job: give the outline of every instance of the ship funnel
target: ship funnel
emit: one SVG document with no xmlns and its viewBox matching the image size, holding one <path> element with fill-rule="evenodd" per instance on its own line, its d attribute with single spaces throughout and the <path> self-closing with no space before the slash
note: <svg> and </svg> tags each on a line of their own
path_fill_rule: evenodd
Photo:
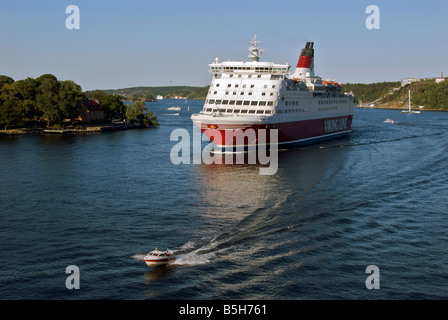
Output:
<svg viewBox="0 0 448 320">
<path fill-rule="evenodd" d="M 305 48 L 302 49 L 300 57 L 295 71 L 293 77 L 296 78 L 302 78 L 306 77 L 307 73 L 308 73 L 313 76 L 314 76 L 314 71 L 313 73 L 314 65 L 314 42 L 306 42 Z"/>
</svg>

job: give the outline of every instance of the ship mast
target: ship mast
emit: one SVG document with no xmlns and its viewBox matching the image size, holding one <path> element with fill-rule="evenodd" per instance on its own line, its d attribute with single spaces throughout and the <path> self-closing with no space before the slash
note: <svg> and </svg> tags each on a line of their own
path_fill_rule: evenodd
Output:
<svg viewBox="0 0 448 320">
<path fill-rule="evenodd" d="M 250 52 L 248 56 L 250 58 L 254 61 L 258 62 L 260 57 L 259 56 L 260 52 L 261 53 L 263 52 L 259 51 L 264 49 L 259 48 L 257 44 L 261 42 L 260 40 L 257 40 L 257 36 L 258 35 L 254 34 L 254 39 L 249 42 L 250 46 L 249 48 L 249 52 Z"/>
</svg>

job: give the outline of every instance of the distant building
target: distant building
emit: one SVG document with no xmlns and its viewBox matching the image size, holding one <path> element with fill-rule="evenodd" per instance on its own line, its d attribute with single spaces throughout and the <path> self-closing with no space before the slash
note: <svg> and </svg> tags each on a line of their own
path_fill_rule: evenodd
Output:
<svg viewBox="0 0 448 320">
<path fill-rule="evenodd" d="M 401 79 L 401 85 L 402 87 L 408 84 L 412 84 L 411 83 L 423 80 L 424 79 L 412 78 L 403 78 L 405 79 Z"/>
<path fill-rule="evenodd" d="M 402 87 L 408 84 L 412 84 L 410 83 L 426 80 L 435 79 L 436 83 L 439 83 L 445 81 L 445 79 L 443 76 L 443 71 L 440 78 L 405 78 L 401 79 L 401 85 Z"/>
<path fill-rule="evenodd" d="M 79 115 L 78 120 L 80 120 L 83 122 L 101 121 L 104 120 L 104 111 L 102 107 L 97 100 L 85 100 L 80 103 L 79 110 Z"/>
</svg>

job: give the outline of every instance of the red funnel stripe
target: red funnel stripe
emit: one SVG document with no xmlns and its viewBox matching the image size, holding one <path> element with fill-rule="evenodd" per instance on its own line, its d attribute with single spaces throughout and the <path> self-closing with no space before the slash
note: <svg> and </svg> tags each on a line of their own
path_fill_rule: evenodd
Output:
<svg viewBox="0 0 448 320">
<path fill-rule="evenodd" d="M 300 56 L 300 58 L 297 65 L 297 68 L 310 68 L 312 63 L 312 57 L 306 56 Z"/>
</svg>

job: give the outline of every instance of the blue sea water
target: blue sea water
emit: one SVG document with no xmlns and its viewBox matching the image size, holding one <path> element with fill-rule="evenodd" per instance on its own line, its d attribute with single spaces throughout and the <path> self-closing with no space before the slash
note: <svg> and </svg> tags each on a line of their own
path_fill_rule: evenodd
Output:
<svg viewBox="0 0 448 320">
<path fill-rule="evenodd" d="M 275 175 L 260 175 L 260 165 L 244 164 L 172 164 L 169 153 L 177 141 L 170 141 L 171 132 L 179 127 L 192 133 L 193 128 L 187 106 L 195 113 L 202 108 L 202 101 L 164 100 L 147 105 L 159 118 L 160 128 L 143 129 L 84 135 L 64 136 L 57 135 L 0 137 L 0 299 L 118 299 L 127 300 L 162 299 L 448 299 L 448 168 L 448 113 L 424 111 L 420 114 L 401 114 L 398 110 L 355 109 L 352 134 L 347 137 L 304 147 L 280 150 L 278 170 Z M 142 257 L 155 247 L 172 249 L 179 259 L 172 266 L 148 268 Z M 66 289 L 66 268 L 71 265 L 79 267 L 80 289 Z M 378 289 L 368 289 L 366 267 L 373 265 L 379 268 Z M 388 118 L 395 120 L 397 124 L 383 123 Z M 180 105 L 181 111 L 167 110 Z"/>
</svg>

